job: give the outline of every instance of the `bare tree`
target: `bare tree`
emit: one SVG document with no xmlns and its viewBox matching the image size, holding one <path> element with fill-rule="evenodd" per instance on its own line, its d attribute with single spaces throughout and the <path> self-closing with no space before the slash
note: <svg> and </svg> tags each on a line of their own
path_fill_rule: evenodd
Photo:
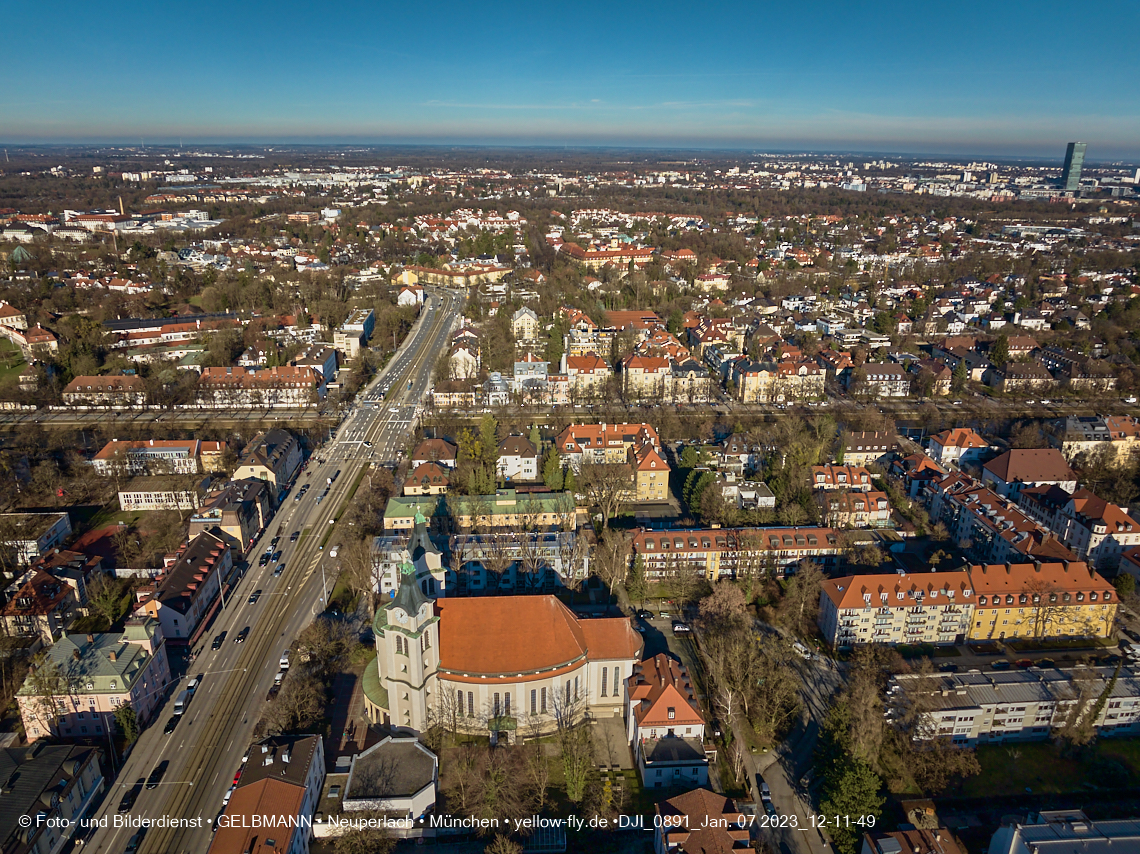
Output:
<svg viewBox="0 0 1140 854">
<path fill-rule="evenodd" d="M 805 559 L 801 561 L 795 573 L 786 579 L 784 586 L 784 595 L 778 606 L 778 613 L 786 626 L 801 637 L 810 636 L 818 614 L 821 586 L 825 576 L 814 561 Z"/>
<path fill-rule="evenodd" d="M 599 509 L 603 518 L 603 525 L 608 527 L 610 521 L 626 501 L 630 500 L 634 479 L 633 471 L 630 466 L 624 463 L 582 463 L 578 481 L 580 489 L 587 495 L 591 503 Z"/>
<path fill-rule="evenodd" d="M 606 585 L 608 590 L 613 591 L 624 582 L 628 571 L 631 545 L 632 540 L 627 534 L 607 528 L 602 533 L 601 541 L 596 549 L 593 562 L 594 572 Z"/>
</svg>

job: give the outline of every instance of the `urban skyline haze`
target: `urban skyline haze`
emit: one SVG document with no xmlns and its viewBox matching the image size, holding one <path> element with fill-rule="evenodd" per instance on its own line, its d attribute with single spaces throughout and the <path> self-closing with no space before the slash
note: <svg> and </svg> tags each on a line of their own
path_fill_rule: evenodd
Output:
<svg viewBox="0 0 1140 854">
<path fill-rule="evenodd" d="M 1070 139 L 1088 140 L 1095 161 L 1140 157 L 1140 105 L 1134 88 L 1135 61 L 1127 48 L 1097 50 L 1095 69 L 1082 51 L 1066 50 L 1137 29 L 1140 7 L 1124 4 L 1009 3 L 987 9 L 980 20 L 968 9 L 881 2 L 871 8 L 819 2 L 813 9 L 767 4 L 577 6 L 553 11 L 513 2 L 485 8 L 442 2 L 426 17 L 421 7 L 344 3 L 332 8 L 286 3 L 196 4 L 191 15 L 182 7 L 127 2 L 114 17 L 86 4 L 62 3 L 47 30 L 38 7 L 18 4 L 6 14 L 8 31 L 25 34 L 8 42 L 10 67 L 24 70 L 0 100 L 0 141 L 12 144 L 42 142 L 309 142 L 585 145 L 893 151 L 1058 157 Z"/>
</svg>

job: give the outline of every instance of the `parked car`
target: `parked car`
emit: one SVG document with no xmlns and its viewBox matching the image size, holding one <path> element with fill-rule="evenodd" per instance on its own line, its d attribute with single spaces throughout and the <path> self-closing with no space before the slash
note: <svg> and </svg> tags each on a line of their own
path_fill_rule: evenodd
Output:
<svg viewBox="0 0 1140 854">
<path fill-rule="evenodd" d="M 152 771 L 146 780 L 145 789 L 151 789 L 156 788 L 161 782 L 169 766 L 169 760 L 162 760 Z"/>
<path fill-rule="evenodd" d="M 1009 670 L 1012 666 L 1008 660 L 1000 659 L 991 663 L 990 667 L 994 670 Z"/>
<path fill-rule="evenodd" d="M 1051 658 L 1042 658 L 1037 661 L 1038 666 L 1042 668 L 1053 667 L 1055 666 L 1055 661 Z"/>
<path fill-rule="evenodd" d="M 1125 635 L 1133 641 L 1140 643 L 1140 633 L 1128 628 L 1121 629 Z"/>
<path fill-rule="evenodd" d="M 940 672 L 948 673 L 952 673 L 957 672 L 959 668 L 957 664 L 951 663 L 944 663 L 938 668 Z"/>
<path fill-rule="evenodd" d="M 227 635 L 227 631 L 223 630 L 222 632 L 215 637 L 212 643 L 212 649 L 216 650 L 220 649 Z"/>
<path fill-rule="evenodd" d="M 674 620 L 672 627 L 674 634 L 688 634 L 692 632 L 691 626 L 683 622 Z"/>
<path fill-rule="evenodd" d="M 1030 659 L 1020 659 L 1014 662 L 1017 667 L 1023 669 L 1027 669 L 1033 666 L 1034 662 Z"/>
<path fill-rule="evenodd" d="M 139 778 L 133 786 L 125 792 L 118 806 L 118 812 L 123 813 L 128 812 L 133 806 L 138 796 L 142 791 L 146 782 L 145 778 Z"/>
</svg>

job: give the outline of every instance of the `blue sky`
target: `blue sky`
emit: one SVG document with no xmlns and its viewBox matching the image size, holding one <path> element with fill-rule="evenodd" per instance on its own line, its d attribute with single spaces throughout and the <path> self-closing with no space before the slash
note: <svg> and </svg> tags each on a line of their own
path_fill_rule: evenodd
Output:
<svg viewBox="0 0 1140 854">
<path fill-rule="evenodd" d="M 110 7 L 64 0 L 55 4 L 13 3 L 5 10 L 7 84 L 0 96 L 0 140 L 11 143 L 54 141 L 258 141 L 399 142 L 673 146 L 926 152 L 1062 157 L 1066 140 L 1086 140 L 1091 161 L 1140 157 L 1140 98 L 1135 34 L 1140 31 L 1140 2 L 1013 2 L 937 4 L 908 2 L 595 3 L 231 2 L 122 2 Z"/>
</svg>

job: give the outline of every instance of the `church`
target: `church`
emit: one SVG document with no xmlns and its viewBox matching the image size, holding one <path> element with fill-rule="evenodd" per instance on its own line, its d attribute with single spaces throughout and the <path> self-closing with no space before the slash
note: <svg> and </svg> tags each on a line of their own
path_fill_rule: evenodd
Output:
<svg viewBox="0 0 1140 854">
<path fill-rule="evenodd" d="M 417 735 L 437 722 L 457 731 L 487 732 L 494 743 L 552 731 L 559 721 L 575 719 L 588 712 L 592 716 L 622 716 L 625 708 L 624 684 L 641 658 L 644 643 L 627 618 L 580 619 L 554 595 L 429 598 L 427 579 L 439 571 L 440 555 L 427 536 L 426 521 L 419 515 L 409 547 L 411 559 L 403 564 L 398 587 L 378 610 L 373 624 L 377 656 L 364 673 L 363 686 L 368 716 L 374 722 Z"/>
</svg>

